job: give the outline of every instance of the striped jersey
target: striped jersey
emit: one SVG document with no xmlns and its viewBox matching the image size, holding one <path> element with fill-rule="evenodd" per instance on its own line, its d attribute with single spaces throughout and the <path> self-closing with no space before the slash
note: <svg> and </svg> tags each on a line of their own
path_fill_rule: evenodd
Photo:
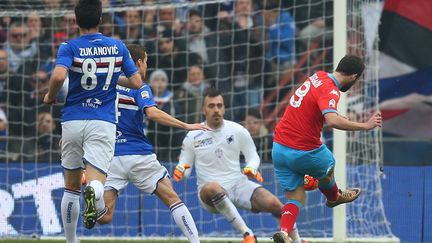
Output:
<svg viewBox="0 0 432 243">
<path fill-rule="evenodd" d="M 117 85 L 117 88 L 119 100 L 118 106 L 119 112 L 116 136 L 115 152 L 114 156 L 129 155 L 144 155 L 153 153 L 153 147 L 145 135 L 144 131 L 145 127 L 144 118 L 145 120 L 145 108 L 153 106 L 156 106 L 151 89 L 147 84 L 143 84 L 139 90 L 134 90 Z"/>
<path fill-rule="evenodd" d="M 99 33 L 91 33 L 62 43 L 59 48 L 56 66 L 62 66 L 68 69 L 68 75 L 69 81 L 68 92 L 62 112 L 62 122 L 72 120 L 101 120 L 116 123 L 116 112 L 115 108 L 116 98 L 116 86 L 119 76 L 122 72 L 128 77 L 138 72 L 126 46 L 119 40 L 107 37 Z"/>
<path fill-rule="evenodd" d="M 340 96 L 340 84 L 332 74 L 327 72 L 319 71 L 307 79 L 295 92 L 289 100 L 288 105 L 282 118 L 276 126 L 274 134 L 274 141 L 282 145 L 299 150 L 308 151 L 320 147 L 322 143 L 320 139 L 320 134 L 322 130 L 325 119 L 323 114 L 333 112 L 337 113 L 337 107 Z"/>
</svg>

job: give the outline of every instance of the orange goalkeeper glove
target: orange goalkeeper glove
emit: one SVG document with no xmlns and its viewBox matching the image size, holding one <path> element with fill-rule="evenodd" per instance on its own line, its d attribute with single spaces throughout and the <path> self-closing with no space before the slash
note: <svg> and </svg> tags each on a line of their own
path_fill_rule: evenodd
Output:
<svg viewBox="0 0 432 243">
<path fill-rule="evenodd" d="M 309 175 L 305 175 L 304 178 L 304 188 L 306 191 L 310 191 L 314 190 L 318 188 L 318 179 L 315 178 Z"/>
<path fill-rule="evenodd" d="M 243 174 L 244 174 L 249 178 L 254 179 L 258 182 L 262 183 L 264 180 L 261 174 L 258 170 L 248 166 L 246 166 L 243 170 Z"/>
<path fill-rule="evenodd" d="M 185 163 L 187 164 L 177 165 L 175 168 L 173 174 L 173 179 L 178 182 L 179 181 L 183 179 L 184 174 L 186 170 L 187 169 L 191 168 L 190 164 L 189 164 Z"/>
</svg>

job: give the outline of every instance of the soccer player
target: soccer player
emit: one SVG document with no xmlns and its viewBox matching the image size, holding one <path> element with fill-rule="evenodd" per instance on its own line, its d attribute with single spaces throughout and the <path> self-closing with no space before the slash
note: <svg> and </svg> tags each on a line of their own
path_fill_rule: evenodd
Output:
<svg viewBox="0 0 432 243">
<path fill-rule="evenodd" d="M 97 219 L 97 212 L 105 208 L 103 197 L 104 185 L 109 165 L 113 157 L 116 132 L 116 86 L 121 70 L 129 78 L 120 84 L 124 86 L 138 90 L 142 85 L 142 81 L 126 47 L 121 41 L 106 37 L 98 32 L 98 26 L 101 21 L 102 8 L 100 0 L 80 0 L 75 7 L 75 14 L 77 23 L 80 29 L 81 36 L 63 43 L 59 46 L 57 61 L 50 80 L 49 89 L 43 100 L 46 105 L 55 103 L 57 94 L 68 74 L 69 81 L 68 94 L 62 112 L 62 167 L 64 168 L 65 188 L 61 204 L 61 213 L 67 243 L 78 243 L 76 232 L 80 202 L 82 170 L 85 166 L 88 182 L 84 194 L 85 208 L 83 214 L 84 226 L 89 229 L 93 227 Z"/>
<path fill-rule="evenodd" d="M 345 55 L 340 61 L 335 71 L 331 73 L 320 71 L 311 76 L 298 88 L 290 99 L 284 115 L 276 127 L 275 131 L 272 155 L 275 173 L 285 192 L 287 203 L 283 206 L 280 231 L 273 235 L 274 242 L 281 243 L 288 242 L 288 236 L 292 229 L 301 208 L 304 204 L 305 190 L 303 185 L 305 173 L 319 180 L 318 187 L 327 199 L 326 205 L 331 208 L 343 203 L 347 203 L 357 199 L 361 191 L 358 187 L 341 191 L 334 180 L 334 172 L 335 160 L 331 152 L 320 140 L 320 135 L 324 121 L 333 128 L 350 131 L 361 130 L 369 130 L 382 125 L 382 119 L 380 113 L 373 114 L 369 120 L 363 123 L 351 121 L 337 113 L 337 107 L 340 96 L 340 91 L 345 92 L 351 88 L 361 76 L 365 67 L 363 62 L 359 57 L 352 55 Z"/>
<path fill-rule="evenodd" d="M 224 120 L 225 107 L 223 98 L 220 92 L 210 89 L 204 94 L 203 109 L 206 123 L 213 131 L 190 131 L 184 139 L 178 165 L 176 166 L 173 177 L 177 181 L 188 177 L 191 171 L 191 167 L 195 165 L 197 174 L 198 198 L 203 208 L 209 212 L 222 214 L 235 229 L 242 233 L 244 242 L 257 242 L 253 232 L 246 224 L 235 207 L 243 208 L 255 212 L 270 212 L 279 220 L 283 204 L 274 195 L 259 184 L 249 180 L 248 177 L 255 179 L 259 182 L 264 181 L 258 170 L 260 159 L 257 153 L 256 148 L 248 131 L 242 126 L 232 121 Z M 240 151 L 244 154 L 247 163 L 242 174 L 239 161 Z M 292 238 L 297 242 L 301 242 L 297 232 L 293 232 Z"/>
<path fill-rule="evenodd" d="M 158 109 L 156 106 L 150 86 L 144 83 L 139 90 L 133 90 L 119 86 L 117 88 L 119 95 L 119 122 L 117 125 L 117 134 L 114 159 L 111 164 L 106 183 L 104 196 L 108 211 L 105 215 L 98 220 L 99 223 L 104 224 L 111 222 L 114 214 L 115 206 L 119 191 L 126 187 L 130 181 L 139 189 L 145 193 L 150 194 L 156 194 L 170 210 L 175 222 L 190 242 L 199 242 L 198 233 L 195 223 L 187 207 L 181 200 L 173 188 L 166 168 L 161 165 L 153 152 L 153 148 L 144 133 L 144 121 L 145 117 L 164 125 L 180 128 L 187 130 L 209 130 L 208 126 L 204 124 L 188 124 L 181 121 Z M 136 45 L 127 45 L 130 53 L 143 79 L 147 68 L 147 55 L 143 46 Z"/>
</svg>

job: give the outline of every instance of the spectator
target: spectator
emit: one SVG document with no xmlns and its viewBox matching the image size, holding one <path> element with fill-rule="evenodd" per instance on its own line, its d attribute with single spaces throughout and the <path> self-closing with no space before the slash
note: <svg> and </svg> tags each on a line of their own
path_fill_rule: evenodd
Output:
<svg viewBox="0 0 432 243">
<path fill-rule="evenodd" d="M 155 8 L 149 8 L 144 10 L 143 17 L 143 21 L 144 35 L 147 37 L 153 38 L 157 36 L 156 23 L 155 24 L 156 18 L 156 16 L 157 12 Z M 155 5 L 154 1 L 152 0 L 144 0 L 143 3 L 146 6 L 150 7 Z"/>
<path fill-rule="evenodd" d="M 79 28 L 77 24 L 76 23 L 76 19 L 74 14 L 72 13 L 68 14 L 67 14 L 62 17 L 59 22 L 59 26 L 58 30 L 59 32 L 63 32 L 67 34 L 67 39 L 71 39 L 75 38 L 79 36 Z"/>
<path fill-rule="evenodd" d="M 0 109 L 0 153 L 2 153 L 6 150 L 7 140 L 8 133 L 7 132 L 8 121 L 5 113 L 1 107 Z"/>
<path fill-rule="evenodd" d="M 230 84 L 231 82 L 229 72 L 228 73 L 230 60 L 227 50 L 230 45 L 228 37 L 226 34 L 219 35 L 215 32 L 209 32 L 209 29 L 205 26 L 200 12 L 192 9 L 189 13 L 187 32 L 185 37 L 187 50 L 198 54 L 201 58 L 203 63 L 206 76 L 211 82 L 215 82 L 216 88 L 223 92 L 230 91 Z M 194 64 L 189 64 L 190 66 Z"/>
<path fill-rule="evenodd" d="M 7 51 L 8 55 L 9 67 L 9 71 L 16 73 L 24 73 L 18 70 L 26 63 L 24 71 L 26 71 L 25 74 L 29 74 L 32 70 L 38 54 L 38 46 L 37 42 L 31 39 L 30 32 L 28 27 L 26 23 L 20 22 L 14 22 L 10 24 L 10 29 L 8 33 L 8 38 L 4 45 L 4 49 Z M 28 62 L 31 65 L 27 65 Z"/>
<path fill-rule="evenodd" d="M 271 66 L 271 70 L 273 74 L 267 81 L 267 85 L 272 86 L 276 85 L 276 84 L 286 72 L 292 68 L 295 63 L 295 23 L 291 15 L 286 11 L 280 10 L 276 4 L 269 4 L 264 5 L 263 15 L 264 23 L 267 28 L 267 40 L 266 57 L 267 63 Z"/>
<path fill-rule="evenodd" d="M 144 41 L 142 34 L 141 25 L 142 25 L 141 20 L 141 13 L 139 10 L 133 9 L 128 9 L 124 14 L 123 19 L 125 23 L 126 27 L 125 32 L 122 38 L 126 43 L 131 44 L 143 44 L 145 43 L 140 43 Z"/>
<path fill-rule="evenodd" d="M 174 41 L 174 34 L 171 30 L 166 30 L 161 32 L 158 40 L 158 55 L 155 62 L 150 62 L 150 65 L 155 65 L 157 62 L 157 68 L 161 68 L 167 72 L 169 83 L 170 81 L 169 88 L 173 90 L 180 88 L 187 76 L 187 65 L 195 65 L 201 63 L 201 58 L 194 53 L 187 55 L 183 48 L 183 45 L 179 44 L 179 41 Z M 151 66 L 152 68 L 156 68 L 156 66 Z"/>
<path fill-rule="evenodd" d="M 156 27 L 158 32 L 162 32 L 166 30 L 174 31 L 172 32 L 177 36 L 179 35 L 182 28 L 182 26 L 180 22 L 176 17 L 176 10 L 173 6 L 169 5 L 163 5 L 159 10 L 157 15 L 158 19 L 157 23 L 158 23 L 157 27 Z"/>
<path fill-rule="evenodd" d="M 268 130 L 264 125 L 260 111 L 257 109 L 249 109 L 244 121 L 244 126 L 249 132 L 254 142 L 261 159 L 264 162 L 271 162 L 271 154 L 273 138 L 272 134 L 269 134 Z"/>
<path fill-rule="evenodd" d="M 59 135 L 53 133 L 56 129 L 56 125 L 52 116 L 49 112 L 43 112 L 38 114 L 37 121 L 37 130 L 38 134 L 37 141 L 37 161 L 46 162 L 60 161 L 59 144 Z"/>
<path fill-rule="evenodd" d="M 177 104 L 176 109 L 181 118 L 180 119 L 188 123 L 198 123 L 203 121 L 202 113 L 202 109 L 203 95 L 208 86 L 204 81 L 204 75 L 203 71 L 201 67 L 196 65 L 189 67 L 188 72 L 187 81 L 183 84 L 182 88 L 175 93 L 175 99 Z"/>
<path fill-rule="evenodd" d="M 102 16 L 102 20 L 99 30 L 103 35 L 112 37 L 116 37 L 120 40 L 121 36 L 120 30 L 117 25 L 114 24 L 114 17 L 112 14 L 108 13 L 104 13 Z"/>
<path fill-rule="evenodd" d="M 181 144 L 181 135 L 183 135 L 182 131 L 175 130 L 171 127 L 162 125 L 150 120 L 148 122 L 148 132 L 147 137 L 154 146 L 155 152 L 160 160 L 167 161 L 172 161 L 176 159 L 179 153 L 179 149 Z M 175 117 L 175 109 L 173 98 L 173 93 L 167 89 L 168 85 L 168 77 L 165 71 L 161 69 L 157 69 L 151 73 L 149 80 L 153 93 L 154 97 L 153 97 L 159 109 Z"/>
<path fill-rule="evenodd" d="M 2 49 L 0 49 L 0 104 L 2 104 L 6 103 L 7 93 L 7 82 L 9 77 L 8 72 L 8 56 L 6 51 Z"/>
</svg>

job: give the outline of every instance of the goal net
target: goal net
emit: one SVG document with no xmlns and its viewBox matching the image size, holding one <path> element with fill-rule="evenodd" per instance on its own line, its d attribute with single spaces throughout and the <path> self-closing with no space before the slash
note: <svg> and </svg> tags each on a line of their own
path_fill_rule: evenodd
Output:
<svg viewBox="0 0 432 243">
<path fill-rule="evenodd" d="M 275 124 L 281 116 L 293 90 L 311 74 L 319 70 L 332 71 L 333 61 L 332 55 L 333 45 L 333 0 L 282 1 L 274 0 L 196 1 L 106 0 L 100 30 L 103 34 L 145 46 L 148 54 L 148 70 L 146 80 L 151 86 L 159 108 L 180 119 L 189 122 L 199 122 L 203 120 L 201 109 L 203 91 L 212 85 L 223 93 L 227 110 L 224 118 L 241 123 L 248 117 L 256 118 L 251 122 L 264 125 L 257 131 L 250 130 L 263 161 L 261 167 L 265 180 L 263 186 L 273 192 L 284 202 L 284 195 L 274 177 L 271 162 L 271 135 Z M 60 120 L 61 104 L 47 106 L 42 103 L 43 96 L 47 90 L 49 77 L 55 64 L 55 55 L 60 43 L 80 35 L 73 13 L 74 0 L 13 0 L 0 2 L 0 202 L 0 236 L 61 235 L 60 203 L 63 191 L 63 182 L 59 146 L 61 130 Z M 382 204 L 381 132 L 348 132 L 347 167 L 348 186 L 362 187 L 364 193 L 356 202 L 347 206 L 347 236 L 357 238 L 393 238 Z M 379 20 L 380 0 L 349 0 L 347 9 L 348 27 L 348 52 L 362 56 L 368 65 L 363 80 L 348 95 L 348 114 L 352 120 L 366 120 L 378 107 L 378 91 L 376 47 L 376 27 Z M 177 237 L 181 235 L 165 206 L 153 196 L 144 195 L 131 185 L 119 197 L 113 224 L 86 231 L 80 222 L 78 235 L 124 237 Z M 208 213 L 201 208 L 197 198 L 195 173 L 186 182 L 174 183 L 175 188 L 190 210 L 202 236 L 221 237 L 239 235 L 221 215 Z M 317 191 L 308 193 L 305 207 L 301 212 L 298 224 L 301 236 L 312 238 L 329 238 L 333 237 L 332 211 L 325 207 L 325 198 Z M 147 121 L 147 134 L 161 162 L 172 172 L 185 132 Z M 269 215 L 240 211 L 247 224 L 260 236 L 269 238 L 278 227 L 276 221 Z M 326 128 L 322 137 L 328 146 L 332 146 L 332 132 Z M 58 98 L 63 101 L 68 87 L 63 87 Z"/>
</svg>

